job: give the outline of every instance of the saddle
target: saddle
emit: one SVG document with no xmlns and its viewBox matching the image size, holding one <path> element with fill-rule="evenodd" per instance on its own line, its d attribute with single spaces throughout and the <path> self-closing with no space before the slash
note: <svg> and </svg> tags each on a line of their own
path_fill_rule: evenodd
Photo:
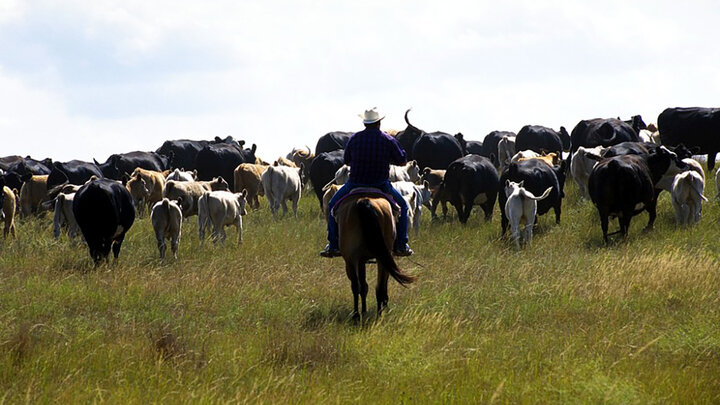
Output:
<svg viewBox="0 0 720 405">
<path fill-rule="evenodd" d="M 398 216 L 400 212 L 400 207 L 394 200 L 393 196 L 384 192 L 378 188 L 370 187 L 355 187 L 347 194 L 338 200 L 332 209 L 331 214 L 336 218 L 336 211 L 347 198 L 360 196 L 365 197 L 385 198 L 390 204 L 394 218 Z"/>
</svg>

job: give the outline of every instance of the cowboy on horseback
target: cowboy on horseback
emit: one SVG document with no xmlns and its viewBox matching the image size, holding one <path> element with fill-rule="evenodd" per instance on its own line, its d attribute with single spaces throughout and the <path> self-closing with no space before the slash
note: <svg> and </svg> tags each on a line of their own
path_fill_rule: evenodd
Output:
<svg viewBox="0 0 720 405">
<path fill-rule="evenodd" d="M 396 139 L 380 130 L 381 121 L 384 117 L 374 107 L 360 115 L 365 126 L 365 130 L 355 133 L 348 141 L 344 154 L 344 163 L 351 167 L 349 179 L 337 192 L 329 202 L 329 210 L 333 209 L 336 203 L 356 187 L 371 187 L 379 189 L 383 192 L 390 195 L 400 208 L 400 214 L 396 229 L 397 234 L 394 243 L 393 253 L 397 256 L 409 256 L 413 253 L 408 244 L 408 207 L 406 202 L 398 191 L 393 188 L 389 180 L 389 173 L 390 165 L 404 165 L 407 161 L 406 154 Z M 333 215 L 328 215 L 328 245 L 319 254 L 324 257 L 335 257 L 340 256 L 338 237 L 338 227 L 337 222 Z"/>
</svg>

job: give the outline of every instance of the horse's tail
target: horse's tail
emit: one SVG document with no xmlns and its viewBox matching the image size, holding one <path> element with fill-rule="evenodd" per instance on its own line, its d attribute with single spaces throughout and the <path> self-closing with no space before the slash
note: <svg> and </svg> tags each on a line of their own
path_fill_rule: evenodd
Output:
<svg viewBox="0 0 720 405">
<path fill-rule="evenodd" d="M 360 222 L 364 241 L 368 249 L 376 258 L 379 264 L 385 267 L 393 278 L 402 285 L 408 284 L 415 281 L 415 277 L 404 273 L 398 267 L 390 251 L 384 242 L 379 216 L 376 210 L 368 199 L 361 199 L 356 202 L 356 209 Z"/>
</svg>

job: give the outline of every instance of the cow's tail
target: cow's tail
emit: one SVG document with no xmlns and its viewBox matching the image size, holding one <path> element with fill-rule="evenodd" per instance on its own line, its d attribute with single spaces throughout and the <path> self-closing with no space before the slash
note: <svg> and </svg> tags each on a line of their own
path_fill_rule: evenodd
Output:
<svg viewBox="0 0 720 405">
<path fill-rule="evenodd" d="M 163 187 L 163 193 L 162 193 L 164 198 L 168 198 L 171 195 L 172 191 L 175 187 L 174 179 L 166 182 L 165 187 Z"/>
<path fill-rule="evenodd" d="M 355 205 L 356 211 L 360 221 L 363 240 L 368 249 L 376 258 L 379 264 L 383 265 L 384 267 L 395 280 L 402 285 L 406 285 L 415 281 L 415 277 L 404 273 L 399 268 L 393 257 L 391 252 L 384 242 L 385 238 L 383 236 L 378 213 L 370 201 L 366 199 L 362 199 L 357 201 Z"/>
<path fill-rule="evenodd" d="M 205 228 L 205 224 L 210 221 L 208 204 L 208 200 L 210 193 L 209 191 L 205 191 L 198 199 L 198 224 L 199 232 L 201 232 L 201 236 L 204 232 Z"/>
<path fill-rule="evenodd" d="M 548 187 L 542 195 L 537 197 L 535 196 L 530 192 L 526 190 L 523 191 L 526 191 L 522 194 L 529 199 L 538 201 L 547 198 L 553 189 L 552 187 Z"/>
<path fill-rule="evenodd" d="M 163 208 L 165 218 L 170 218 L 169 199 L 167 198 L 163 198 L 162 203 L 162 210 Z"/>
<path fill-rule="evenodd" d="M 703 195 L 703 191 L 704 187 L 700 178 L 695 178 L 693 177 L 692 183 L 691 181 L 692 188 L 703 201 L 707 202 L 709 200 Z"/>
</svg>

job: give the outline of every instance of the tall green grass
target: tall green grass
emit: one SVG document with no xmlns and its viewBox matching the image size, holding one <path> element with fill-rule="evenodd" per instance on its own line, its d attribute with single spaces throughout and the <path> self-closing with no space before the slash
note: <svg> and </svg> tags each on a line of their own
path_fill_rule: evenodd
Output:
<svg viewBox="0 0 720 405">
<path fill-rule="evenodd" d="M 595 207 L 578 198 L 575 185 L 568 181 L 561 225 L 555 225 L 553 215 L 542 216 L 531 247 L 518 252 L 509 240 L 499 238 L 499 210 L 488 224 L 476 210 L 465 227 L 455 220 L 432 222 L 425 216 L 419 236 L 410 235 L 415 256 L 398 260 L 402 268 L 420 278 L 407 289 L 390 282 L 390 309 L 379 320 L 372 309 L 361 325 L 351 320 L 352 298 L 342 259 L 325 260 L 317 255 L 325 243 L 325 227 L 314 195 L 301 199 L 299 218 L 272 219 L 266 204 L 244 218 L 244 243 L 238 249 L 232 227 L 225 246 L 199 246 L 195 216 L 184 224 L 178 260 L 160 261 L 148 217 L 139 219 L 129 232 L 118 261 L 94 268 L 84 245 L 53 240 L 49 216 L 18 222 L 18 239 L 0 242 L 0 403 L 81 402 L 145 403 L 152 402 L 196 402 L 307 403 L 348 402 L 415 403 L 419 402 L 502 403 L 720 403 L 720 278 L 718 271 L 720 206 L 713 201 L 705 205 L 700 225 L 690 228 L 676 228 L 667 192 L 661 197 L 655 231 L 643 232 L 647 214 L 634 218 L 628 238 L 604 246 Z M 715 189 L 709 180 L 705 195 L 715 196 Z M 367 306 L 375 309 L 373 288 Z"/>
</svg>

